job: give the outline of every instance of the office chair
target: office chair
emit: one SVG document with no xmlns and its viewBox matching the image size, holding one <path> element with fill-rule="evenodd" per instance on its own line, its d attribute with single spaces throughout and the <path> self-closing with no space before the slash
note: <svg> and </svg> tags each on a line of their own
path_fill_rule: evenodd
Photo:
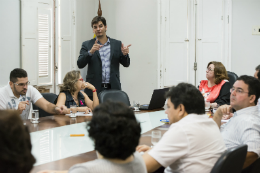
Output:
<svg viewBox="0 0 260 173">
<path fill-rule="evenodd" d="M 211 173 L 241 173 L 244 162 L 245 162 L 247 151 L 248 146 L 246 145 L 240 145 L 240 146 L 229 149 L 223 153 L 215 164 L 211 171 Z"/>
<path fill-rule="evenodd" d="M 231 83 L 231 87 L 232 89 L 233 85 L 238 78 L 238 77 L 235 73 L 228 71 L 227 71 L 229 79 L 230 85 Z"/>
<path fill-rule="evenodd" d="M 112 101 L 121 102 L 127 105 L 128 106 L 130 106 L 130 103 L 128 95 L 123 91 L 119 90 L 105 90 L 101 92 L 100 92 L 98 96 L 100 104 L 101 103 L 103 103 L 109 100 Z"/>
<path fill-rule="evenodd" d="M 52 103 L 54 103 L 54 102 L 58 96 L 56 94 L 52 93 L 41 93 L 43 97 L 44 98 L 48 101 Z M 40 108 L 35 105 L 33 105 L 33 109 L 39 110 L 39 117 L 41 117 L 52 116 L 52 115 L 46 112 Z"/>
</svg>

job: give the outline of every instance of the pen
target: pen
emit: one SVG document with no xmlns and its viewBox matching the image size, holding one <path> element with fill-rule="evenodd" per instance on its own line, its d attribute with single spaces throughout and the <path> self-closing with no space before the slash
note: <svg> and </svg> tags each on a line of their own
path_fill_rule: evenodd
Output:
<svg viewBox="0 0 260 173">
<path fill-rule="evenodd" d="M 70 137 L 78 137 L 85 136 L 85 134 L 70 134 Z"/>
</svg>

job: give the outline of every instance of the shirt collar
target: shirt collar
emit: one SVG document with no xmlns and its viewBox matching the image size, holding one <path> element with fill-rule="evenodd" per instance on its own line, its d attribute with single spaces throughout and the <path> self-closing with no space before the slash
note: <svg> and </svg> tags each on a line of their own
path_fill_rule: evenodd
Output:
<svg viewBox="0 0 260 173">
<path fill-rule="evenodd" d="M 107 36 L 108 40 L 107 41 L 104 45 L 106 45 L 110 44 L 110 37 Z M 102 45 L 99 40 L 98 43 L 98 44 Z M 96 39 L 97 41 L 97 38 Z"/>
<path fill-rule="evenodd" d="M 256 106 L 249 106 L 251 107 L 247 107 L 235 112 L 234 115 L 234 117 L 244 114 L 247 114 L 258 115 L 259 111 L 258 112 L 258 107 Z"/>
<path fill-rule="evenodd" d="M 7 91 L 10 98 L 16 98 L 14 95 L 10 85 L 8 81 L 7 87 L 6 85 L 7 89 Z"/>
</svg>

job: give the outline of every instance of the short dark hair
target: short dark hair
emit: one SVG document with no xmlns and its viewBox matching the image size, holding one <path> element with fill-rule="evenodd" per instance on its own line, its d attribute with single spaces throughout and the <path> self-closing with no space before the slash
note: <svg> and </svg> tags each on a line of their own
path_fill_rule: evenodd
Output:
<svg viewBox="0 0 260 173">
<path fill-rule="evenodd" d="M 102 155 L 106 158 L 120 159 L 124 160 L 130 156 L 134 153 L 139 142 L 141 131 L 140 123 L 137 121 L 133 111 L 123 103 L 107 101 L 107 102 L 103 103 L 96 107 L 93 111 L 93 115 L 92 120 L 88 123 L 87 127 L 89 135 L 89 137 L 93 139 L 95 145 L 95 149 Z"/>
<path fill-rule="evenodd" d="M 174 86 L 170 88 L 170 89 L 166 94 L 166 98 L 170 98 L 171 101 L 174 105 L 175 110 L 180 104 L 183 104 L 187 113 L 189 114 L 193 113 L 198 114 L 205 114 L 205 105 L 204 98 L 199 90 L 194 86 L 190 84 L 186 83 L 180 83 L 176 86 Z"/>
<path fill-rule="evenodd" d="M 27 72 L 23 69 L 19 68 L 15 68 L 15 69 L 11 71 L 10 76 L 10 81 L 14 82 L 13 83 L 17 82 L 17 78 L 23 78 L 27 77 Z"/>
<path fill-rule="evenodd" d="M 244 83 L 248 85 L 248 96 L 255 95 L 256 97 L 255 101 L 254 102 L 256 105 L 258 100 L 258 99 L 260 95 L 260 81 L 257 79 L 251 76 L 245 75 L 240 76 L 237 80 L 238 82 L 238 80 L 242 80 Z"/>
<path fill-rule="evenodd" d="M 260 65 L 259 65 L 254 69 L 259 72 L 257 74 L 258 80 L 260 80 Z"/>
<path fill-rule="evenodd" d="M 0 110 L 0 140 L 1 138 L 0 145 L 0 161 L 1 165 L 0 168 L 0 172 L 9 173 L 14 173 L 12 172 L 21 173 L 25 173 L 30 172 L 35 162 L 35 159 L 31 153 L 32 146 L 30 139 L 30 135 L 27 128 L 23 123 L 21 119 L 20 115 L 18 111 L 10 110 Z"/>
<path fill-rule="evenodd" d="M 93 27 L 93 25 L 99 23 L 97 22 L 101 21 L 105 27 L 106 25 L 106 19 L 103 17 L 97 16 L 93 18 L 91 24 L 92 29 Z"/>
</svg>

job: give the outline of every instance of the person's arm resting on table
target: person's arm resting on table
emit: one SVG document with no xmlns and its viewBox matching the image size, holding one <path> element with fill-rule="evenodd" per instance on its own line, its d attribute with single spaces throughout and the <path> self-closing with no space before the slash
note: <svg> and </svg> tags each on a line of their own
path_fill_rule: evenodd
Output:
<svg viewBox="0 0 260 173">
<path fill-rule="evenodd" d="M 149 172 L 153 172 L 160 168 L 162 165 L 158 162 L 151 156 L 147 153 L 152 149 L 149 146 L 145 145 L 139 145 L 136 149 L 136 151 L 141 152 L 145 152 L 142 156 L 146 165 L 147 171 Z"/>
<path fill-rule="evenodd" d="M 37 106 L 47 112 L 54 115 L 57 114 L 65 114 L 67 113 L 67 109 L 66 106 L 63 105 L 59 107 L 49 102 L 45 99 L 43 97 L 39 99 L 38 99 L 35 104 Z"/>
<path fill-rule="evenodd" d="M 256 161 L 258 159 L 258 155 L 256 153 L 252 152 L 247 152 L 246 159 L 243 166 L 243 169 L 246 168 Z"/>
<path fill-rule="evenodd" d="M 166 132 L 158 143 L 151 149 L 147 146 L 144 145 L 138 146 L 136 150 L 139 152 L 146 152 L 143 156 L 146 166 L 148 172 L 153 172 L 155 171 L 162 166 L 164 167 L 168 167 L 169 166 L 184 156 L 189 152 L 188 141 L 186 135 L 181 127 L 177 126 L 173 126 L 175 127 L 170 127 L 170 129 Z"/>
</svg>

